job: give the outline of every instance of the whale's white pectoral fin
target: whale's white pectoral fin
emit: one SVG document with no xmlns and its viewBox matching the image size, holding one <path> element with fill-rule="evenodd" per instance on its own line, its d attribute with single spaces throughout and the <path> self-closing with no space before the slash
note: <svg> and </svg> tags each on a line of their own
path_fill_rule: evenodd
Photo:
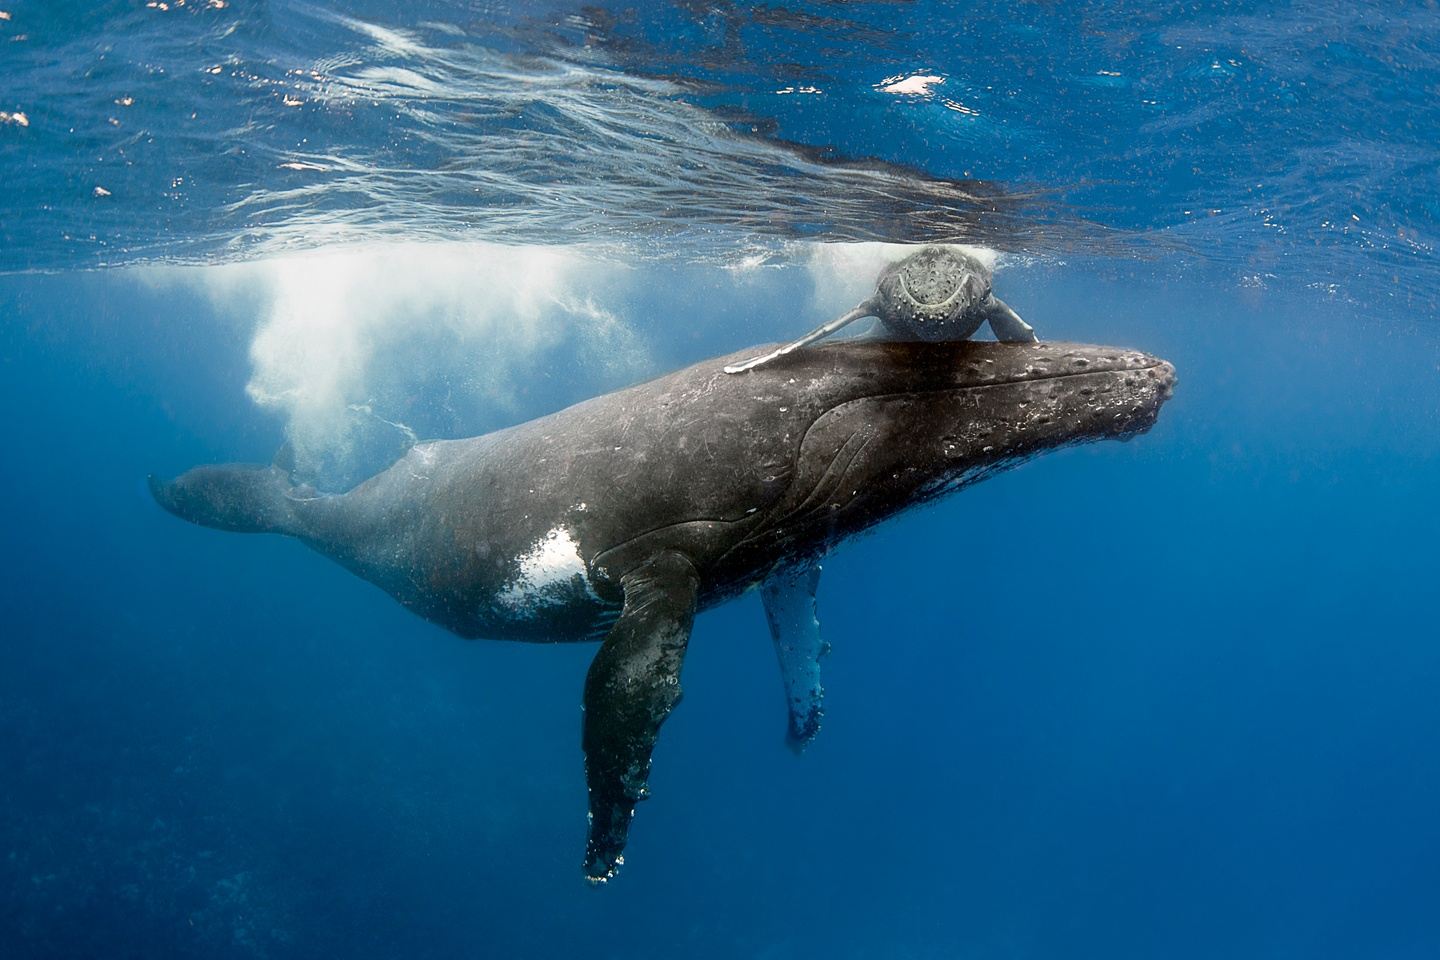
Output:
<svg viewBox="0 0 1440 960">
<path fill-rule="evenodd" d="M 787 742 L 798 753 L 818 734 L 823 713 L 823 688 L 820 681 L 819 661 L 830 649 L 822 639 L 816 611 L 815 593 L 822 568 L 817 564 L 781 568 L 773 572 L 762 584 L 761 594 L 781 670 L 789 714 Z"/>
<path fill-rule="evenodd" d="M 654 556 L 623 577 L 624 606 L 591 665 L 585 684 L 583 738 L 589 796 L 590 825 L 584 868 L 590 881 L 601 884 L 614 876 L 621 863 L 635 804 L 646 797 L 648 772 L 659 729 L 680 698 L 680 673 L 694 618 L 698 593 L 698 575 L 688 558 L 678 552 L 667 551 Z"/>
<path fill-rule="evenodd" d="M 1038 338 L 1033 328 L 1028 324 L 1005 302 L 992 294 L 976 308 L 988 322 L 997 340 L 1004 342 L 1038 342 Z"/>
</svg>

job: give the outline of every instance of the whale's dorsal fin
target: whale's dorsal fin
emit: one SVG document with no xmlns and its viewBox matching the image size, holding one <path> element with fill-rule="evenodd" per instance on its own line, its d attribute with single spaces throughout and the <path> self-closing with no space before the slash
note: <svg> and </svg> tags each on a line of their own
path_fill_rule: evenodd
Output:
<svg viewBox="0 0 1440 960">
<path fill-rule="evenodd" d="M 621 578 L 625 597 L 622 611 L 590 667 L 585 685 L 583 743 L 589 792 L 590 827 L 584 869 L 591 882 L 602 883 L 613 877 L 620 864 L 636 802 L 646 798 L 651 755 L 661 726 L 681 697 L 679 677 L 690 635 L 698 597 L 698 575 L 687 557 L 672 550 L 655 555 Z"/>
<path fill-rule="evenodd" d="M 789 714 L 787 743 L 799 753 L 818 733 L 823 713 L 823 688 L 820 681 L 819 661 L 830 649 L 821 636 L 816 610 L 815 594 L 821 570 L 817 563 L 782 567 L 772 572 L 761 586 L 762 599 L 780 665 Z"/>
</svg>

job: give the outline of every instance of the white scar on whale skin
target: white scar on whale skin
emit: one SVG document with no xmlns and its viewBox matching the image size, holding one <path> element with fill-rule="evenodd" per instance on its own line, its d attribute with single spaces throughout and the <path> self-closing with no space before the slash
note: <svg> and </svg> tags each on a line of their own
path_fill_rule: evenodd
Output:
<svg viewBox="0 0 1440 960">
<path fill-rule="evenodd" d="M 496 597 L 496 604 L 514 613 L 533 616 L 546 608 L 563 605 L 583 593 L 587 598 L 599 600 L 590 584 L 579 548 L 568 529 L 557 527 L 551 530 L 518 560 L 519 572 Z"/>
</svg>

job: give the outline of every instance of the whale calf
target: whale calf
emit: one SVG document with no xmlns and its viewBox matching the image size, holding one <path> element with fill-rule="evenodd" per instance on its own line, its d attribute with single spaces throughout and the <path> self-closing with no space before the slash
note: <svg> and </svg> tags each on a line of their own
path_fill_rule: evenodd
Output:
<svg viewBox="0 0 1440 960">
<path fill-rule="evenodd" d="M 845 341 L 820 344 L 734 377 L 722 371 L 769 346 L 710 360 L 507 429 L 473 438 L 418 443 L 393 465 L 344 494 L 317 495 L 277 466 L 200 466 L 167 483 L 151 479 L 151 490 L 162 507 L 189 521 L 222 530 L 290 534 L 388 592 L 407 608 L 463 637 L 546 642 L 602 641 L 584 683 L 583 737 L 590 820 L 583 870 L 590 880 L 604 883 L 618 870 L 637 801 L 645 798 L 652 751 L 661 726 L 680 698 L 681 671 L 695 613 L 759 586 L 780 663 L 788 710 L 788 739 L 797 749 L 817 733 L 823 709 L 818 661 L 825 651 L 813 605 L 820 559 L 839 542 L 903 510 L 964 487 L 1043 452 L 1083 442 L 1126 438 L 1149 429 L 1174 388 L 1174 368 L 1163 360 L 1122 348 L 1059 343 Z"/>
</svg>

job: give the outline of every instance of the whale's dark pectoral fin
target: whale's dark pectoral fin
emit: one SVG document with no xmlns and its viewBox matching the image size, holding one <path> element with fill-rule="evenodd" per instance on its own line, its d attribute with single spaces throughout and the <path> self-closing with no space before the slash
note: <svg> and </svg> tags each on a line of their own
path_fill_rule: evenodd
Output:
<svg viewBox="0 0 1440 960">
<path fill-rule="evenodd" d="M 589 797 L 590 825 L 584 868 L 589 880 L 601 884 L 614 876 L 620 865 L 635 804 L 645 797 L 652 752 L 661 726 L 681 696 L 680 674 L 697 604 L 698 576 L 688 557 L 669 550 L 650 559 L 622 578 L 625 596 L 623 610 L 592 663 L 585 686 L 583 741 Z"/>
<path fill-rule="evenodd" d="M 1005 302 L 992 295 L 978 308 L 988 322 L 997 340 L 1004 342 L 1019 342 L 1023 343 L 1038 342 L 1038 338 L 1033 328 L 1028 324 Z"/>
<path fill-rule="evenodd" d="M 819 661 L 828 652 L 829 646 L 822 640 L 816 610 L 815 593 L 821 569 L 818 564 L 783 568 L 774 572 L 764 581 L 761 590 L 764 607 L 780 665 L 789 713 L 787 742 L 798 754 L 818 733 L 823 715 L 823 688 L 820 681 Z"/>
</svg>

